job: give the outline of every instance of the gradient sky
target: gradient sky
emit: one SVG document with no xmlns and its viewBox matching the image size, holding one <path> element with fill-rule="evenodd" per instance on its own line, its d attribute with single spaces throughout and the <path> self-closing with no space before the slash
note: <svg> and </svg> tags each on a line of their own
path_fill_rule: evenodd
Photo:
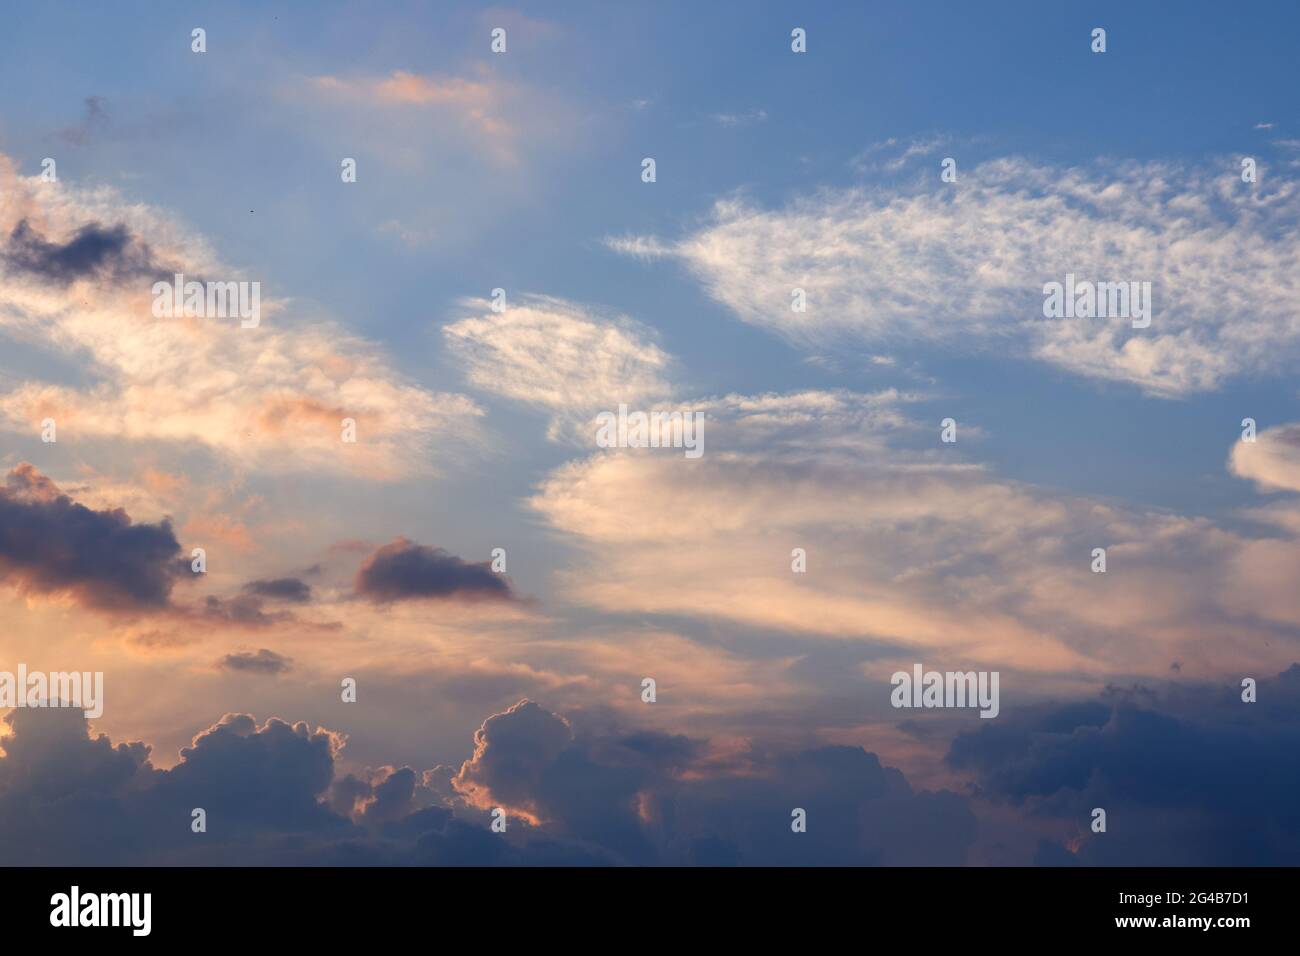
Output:
<svg viewBox="0 0 1300 956">
<path fill-rule="evenodd" d="M 0 380 L 0 670 L 103 670 L 106 708 L 90 729 L 67 713 L 13 713 L 0 764 L 0 810 L 9 862 L 1145 863 L 1300 862 L 1300 647 L 1300 408 L 1300 126 L 1293 5 L 996 4 L 575 4 L 485 8 L 469 4 L 52 4 L 7 10 L 0 45 Z M 262 282 L 263 323 L 153 318 L 151 282 L 177 272 Z M 913 667 L 1000 672 L 1001 715 L 892 709 L 890 674 Z M 593 417 L 619 405 L 703 411 L 706 453 L 595 447 Z M 1153 283 L 1153 322 L 1043 319 L 1042 285 L 1065 277 Z M 517 822 L 504 840 L 489 835 L 487 811 L 501 805 Z M 188 828 L 192 806 L 209 807 L 211 832 L 200 846 Z M 207 549 L 207 575 L 177 569 L 195 546 Z M 790 807 L 809 808 L 810 833 L 790 835 Z M 508 553 L 504 578 L 483 566 L 498 546 Z M 339 442 L 340 418 L 358 420 L 358 443 Z M 807 549 L 808 573 L 791 573 L 791 548 Z M 790 312 L 793 287 L 808 290 L 808 313 Z M 1242 678 L 1259 681 L 1259 702 L 1240 701 Z M 508 52 L 490 53 L 492 28 L 507 29 Z M 1107 834 L 1088 830 L 1096 806 L 1110 814 Z M 1094 547 L 1107 548 L 1107 574 L 1089 571 Z M 807 29 L 807 53 L 790 51 L 792 28 Z M 207 30 L 207 53 L 190 51 L 192 28 Z M 356 704 L 339 700 L 347 676 L 359 681 Z M 341 182 L 342 158 L 357 160 L 357 183 Z M 957 160 L 958 182 L 939 180 L 944 157 Z M 658 681 L 658 701 L 641 702 L 642 678 Z M 1257 160 L 1258 182 L 1241 181 L 1242 158 Z"/>
</svg>

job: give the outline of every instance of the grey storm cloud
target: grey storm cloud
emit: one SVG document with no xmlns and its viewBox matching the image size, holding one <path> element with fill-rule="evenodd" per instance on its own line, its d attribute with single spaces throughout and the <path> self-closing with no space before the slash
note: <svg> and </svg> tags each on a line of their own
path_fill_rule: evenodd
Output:
<svg viewBox="0 0 1300 956">
<path fill-rule="evenodd" d="M 8 476 L 6 487 L 0 490 L 0 580 L 37 593 L 72 592 L 89 606 L 110 609 L 145 609 L 167 607 L 175 577 L 181 567 L 180 546 L 168 521 L 152 524 L 134 524 L 123 509 L 94 510 L 74 502 L 28 463 L 19 464 Z"/>
<path fill-rule="evenodd" d="M 1300 859 L 1300 806 L 1294 797 L 1300 788 L 1300 664 L 1258 683 L 1258 701 L 1243 703 L 1239 686 L 1175 685 L 1168 688 L 1111 689 L 1097 701 L 1042 705 L 955 737 L 946 759 L 951 768 L 971 773 L 985 797 L 1022 808 L 1033 818 L 1060 821 L 1086 837 L 1075 852 L 1051 844 L 1040 847 L 1038 862 L 1079 862 L 1109 865 L 1295 865 Z M 1107 811 L 1107 833 L 1091 834 L 1091 810 L 1099 807 Z"/>
<path fill-rule="evenodd" d="M 600 849 L 625 863 L 697 862 L 784 865 L 960 864 L 975 837 L 976 821 L 965 797 L 947 791 L 915 793 L 900 773 L 860 747 L 825 747 L 772 756 L 754 755 L 749 772 L 728 775 L 680 774 L 698 752 L 700 744 L 678 736 L 646 732 L 575 735 L 567 721 L 528 700 L 488 719 L 476 734 L 474 757 L 462 766 L 456 785 L 481 804 L 495 802 L 518 807 L 544 820 L 548 833 Z M 795 833 L 791 827 L 793 809 L 804 808 L 810 820 L 806 833 Z"/>
<path fill-rule="evenodd" d="M 418 545 L 402 536 L 374 551 L 362 564 L 356 575 L 355 586 L 358 593 L 374 601 L 383 602 L 422 598 L 457 597 L 505 599 L 511 596 L 510 588 L 505 579 L 492 571 L 489 562 L 469 563 L 442 549 Z"/>
<path fill-rule="evenodd" d="M 700 755 L 701 742 L 648 731 L 624 732 L 612 726 L 576 735 L 565 719 L 527 700 L 485 721 L 475 739 L 475 754 L 455 774 L 447 767 L 419 773 L 408 766 L 336 777 L 339 735 L 272 718 L 260 725 L 247 714 L 229 714 L 197 736 L 170 770 L 157 770 L 144 743 L 114 744 L 104 735 L 91 736 L 81 712 L 69 709 L 18 709 L 5 718 L 11 727 L 0 763 L 0 865 L 258 864 L 303 865 L 585 865 L 694 862 L 783 863 L 960 862 L 973 825 L 965 801 L 953 794 L 914 793 L 898 773 L 858 747 L 825 748 L 773 758 L 740 777 L 680 773 Z M 485 807 L 500 801 L 511 813 L 508 834 L 492 833 Z M 789 834 L 792 806 L 809 808 L 808 834 Z M 209 829 L 200 839 L 189 829 L 193 807 L 205 809 Z M 538 822 L 532 826 L 519 807 L 531 807 Z"/>
<path fill-rule="evenodd" d="M 152 253 L 147 245 L 131 235 L 125 225 L 104 226 L 98 223 L 89 223 L 64 242 L 53 242 L 42 236 L 24 219 L 15 226 L 0 254 L 0 258 L 12 269 L 64 285 L 82 278 L 92 277 L 119 280 L 135 277 L 160 275 L 167 270 L 154 263 Z"/>
<path fill-rule="evenodd" d="M 625 731 L 609 716 L 587 711 L 578 725 L 528 699 L 486 719 L 475 735 L 473 755 L 457 769 L 395 767 L 338 776 L 339 735 L 303 724 L 231 713 L 200 734 L 168 771 L 153 767 L 148 746 L 89 735 L 85 718 L 74 709 L 20 709 L 10 712 L 0 765 L 0 864 L 109 865 L 183 863 L 488 866 L 638 864 L 767 865 L 958 865 L 971 862 L 982 817 L 992 801 L 1021 807 L 1015 831 L 995 830 L 1029 848 L 1038 864 L 1226 864 L 1261 859 L 1282 865 L 1300 861 L 1300 814 L 1293 798 L 1300 780 L 1300 672 L 1300 665 L 1260 684 L 1260 703 L 1244 704 L 1228 688 L 1112 691 L 1099 700 L 1043 705 L 957 736 L 948 761 L 972 779 L 970 793 L 920 790 L 861 746 L 837 745 L 785 750 L 757 743 L 722 767 L 709 760 L 710 742 L 646 730 Z M 1096 805 L 1107 808 L 1109 831 L 1088 835 L 1088 811 Z M 201 841 L 189 829 L 191 808 L 204 807 L 210 828 Z M 507 810 L 508 833 L 491 832 L 489 808 Z M 791 832 L 792 809 L 806 810 L 807 832 Z"/>
<path fill-rule="evenodd" d="M 291 670 L 293 659 L 264 648 L 254 652 L 238 652 L 226 655 L 217 662 L 217 666 L 223 670 L 273 676 Z"/>
</svg>

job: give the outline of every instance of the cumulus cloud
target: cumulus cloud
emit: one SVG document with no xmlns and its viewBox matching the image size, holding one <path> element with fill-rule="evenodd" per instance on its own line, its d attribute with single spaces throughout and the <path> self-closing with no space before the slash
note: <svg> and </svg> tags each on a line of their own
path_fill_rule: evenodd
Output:
<svg viewBox="0 0 1300 956">
<path fill-rule="evenodd" d="M 0 801 L 5 863 L 11 865 L 164 863 L 191 860 L 208 852 L 190 829 L 192 808 L 201 807 L 207 812 L 210 839 L 222 845 L 247 844 L 261 837 L 311 833 L 347 833 L 350 825 L 324 808 L 316 799 L 329 784 L 341 738 L 329 732 L 271 719 L 259 727 L 248 715 L 229 715 L 196 737 L 174 768 L 160 772 L 149 763 L 149 747 L 139 743 L 112 745 L 105 735 L 88 736 L 85 720 L 77 711 L 56 710 L 15 710 L 5 718 L 13 732 L 2 740 L 5 754 L 0 763 Z"/>
<path fill-rule="evenodd" d="M 552 297 L 525 294 L 502 313 L 494 313 L 486 300 L 465 300 L 460 304 L 470 315 L 443 328 L 445 341 L 465 365 L 469 382 L 477 388 L 544 409 L 552 415 L 551 438 L 561 437 L 600 410 L 616 409 L 621 401 L 635 407 L 666 398 L 671 388 L 665 377 L 672 360 L 655 344 L 653 331 L 626 317 L 604 317 L 578 304 Z"/>
<path fill-rule="evenodd" d="M 969 772 L 983 795 L 1025 809 L 1029 817 L 1055 821 L 1061 834 L 1056 849 L 1079 862 L 1107 865 L 1293 865 L 1300 854 L 1300 815 L 1293 796 L 1300 781 L 1300 665 L 1294 664 L 1273 678 L 1259 680 L 1257 703 L 1243 703 L 1239 681 L 1217 685 L 1111 688 L 1099 699 L 1046 704 L 956 737 L 946 758 L 952 768 Z M 1107 833 L 1093 834 L 1090 828 L 1094 806 L 1107 810 Z"/>
<path fill-rule="evenodd" d="M 419 545 L 403 537 L 379 548 L 364 561 L 356 574 L 355 587 L 359 595 L 374 601 L 385 602 L 410 599 L 455 597 L 505 599 L 511 596 L 510 587 L 504 578 L 491 570 L 490 562 L 469 563 L 442 549 Z"/>
<path fill-rule="evenodd" d="M 151 270 L 160 261 L 191 278 L 249 279 L 221 263 L 202 240 L 184 231 L 163 213 L 126 201 L 111 190 L 82 188 L 17 176 L 10 159 L 0 156 L 0 235 L 8 235 L 0 293 L 0 332 L 79 361 L 85 380 L 73 385 L 28 378 L 0 392 L 0 427 L 28 433 L 51 416 L 63 435 L 133 442 L 159 441 L 206 448 L 228 462 L 273 472 L 306 470 L 384 479 L 429 472 L 433 441 L 446 452 L 477 444 L 480 409 L 465 396 L 433 392 L 404 380 L 374 346 L 328 321 L 291 318 L 286 304 L 264 294 L 261 325 L 242 329 L 238 321 L 215 318 L 157 318 L 152 315 Z M 356 443 L 340 441 L 345 417 L 356 421 Z"/>
<path fill-rule="evenodd" d="M 578 734 L 567 720 L 529 701 L 488 718 L 475 736 L 475 753 L 454 778 L 455 790 L 440 787 L 450 771 L 395 767 L 339 776 L 336 767 L 346 740 L 335 732 L 271 718 L 260 725 L 248 714 L 229 714 L 193 739 L 170 770 L 155 769 L 145 744 L 112 744 L 105 735 L 89 736 L 84 717 L 72 710 L 22 710 L 11 713 L 0 766 L 0 860 L 7 864 L 103 865 L 222 862 L 465 865 L 572 865 L 733 861 L 745 863 L 960 863 L 970 845 L 973 822 L 967 800 L 953 793 L 914 791 L 900 773 L 860 748 L 844 746 L 772 753 L 756 747 L 739 767 L 720 772 L 699 759 L 706 746 L 687 738 L 599 723 Z M 492 834 L 485 806 L 506 807 L 510 822 L 507 834 Z M 805 807 L 811 821 L 807 835 L 790 833 L 790 808 Z M 206 810 L 207 831 L 200 839 L 190 831 L 192 808 Z"/>
<path fill-rule="evenodd" d="M 155 609 L 167 606 L 180 561 L 180 546 L 168 521 L 152 524 L 134 524 L 123 509 L 93 510 L 75 502 L 31 465 L 23 462 L 8 474 L 6 487 L 0 490 L 0 580 L 27 592 L 41 594 L 70 593 L 94 608 L 126 610 Z"/>
<path fill-rule="evenodd" d="M 859 747 L 836 746 L 767 754 L 749 753 L 730 773 L 699 772 L 700 742 L 661 733 L 619 733 L 611 729 L 577 735 L 566 720 L 527 700 L 486 721 L 475 736 L 476 749 L 453 782 L 479 806 L 499 805 L 562 835 L 611 850 L 628 862 L 676 861 L 702 863 L 824 864 L 961 863 L 974 836 L 975 820 L 964 798 L 953 793 L 915 793 L 898 770 L 883 767 L 876 756 Z M 818 825 L 796 835 L 790 825 L 792 808 L 802 808 Z"/>
<path fill-rule="evenodd" d="M 1175 396 L 1217 388 L 1234 375 L 1283 372 L 1300 354 L 1300 332 L 1293 318 L 1300 264 L 1300 189 L 1288 182 L 1246 186 L 1231 162 L 1216 170 L 1149 161 L 1063 168 L 1004 158 L 965 170 L 956 184 L 942 184 L 931 174 L 908 186 L 823 191 L 801 197 L 782 209 L 763 209 L 739 198 L 719 201 L 701 229 L 676 241 L 633 236 L 610 241 L 616 250 L 680 260 L 712 296 L 741 318 L 810 348 L 856 339 L 873 345 L 916 341 L 972 351 L 995 346 L 1087 376 L 1131 383 L 1152 394 Z M 1043 286 L 1068 274 L 1087 281 L 1151 282 L 1155 307 L 1150 327 L 1136 330 L 1127 319 L 1044 319 Z M 791 289 L 806 289 L 807 312 L 791 311 Z"/>
</svg>

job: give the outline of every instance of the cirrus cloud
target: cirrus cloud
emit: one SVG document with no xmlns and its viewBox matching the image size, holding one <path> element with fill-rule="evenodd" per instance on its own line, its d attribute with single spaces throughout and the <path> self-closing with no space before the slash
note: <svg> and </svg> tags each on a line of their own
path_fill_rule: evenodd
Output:
<svg viewBox="0 0 1300 956">
<path fill-rule="evenodd" d="M 606 240 L 613 249 L 640 258 L 668 257 L 680 262 L 743 321 L 766 328 L 801 346 L 819 347 L 848 339 L 871 343 L 928 342 L 960 349 L 1003 348 L 1093 378 L 1131 383 L 1154 395 L 1175 396 L 1218 388 L 1234 375 L 1278 373 L 1300 356 L 1300 332 L 1294 305 L 1300 285 L 1300 189 L 1293 183 L 1265 180 L 1257 186 L 1243 184 L 1234 163 L 1226 161 L 1218 169 L 1157 162 L 1058 167 L 1008 157 L 965 169 L 957 183 L 943 185 L 931 176 L 910 186 L 826 190 L 801 196 L 782 209 L 765 209 L 739 198 L 718 201 L 708 222 L 678 241 L 632 235 Z M 1124 319 L 1044 319 L 1043 284 L 1064 281 L 1068 272 L 1083 281 L 1151 282 L 1155 307 L 1150 327 L 1136 330 Z M 792 312 L 790 291 L 806 289 L 807 311 Z"/>
</svg>

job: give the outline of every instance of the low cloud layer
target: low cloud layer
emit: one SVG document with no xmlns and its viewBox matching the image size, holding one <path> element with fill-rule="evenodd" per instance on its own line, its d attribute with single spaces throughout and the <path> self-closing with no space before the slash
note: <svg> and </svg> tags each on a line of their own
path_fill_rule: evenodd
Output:
<svg viewBox="0 0 1300 956">
<path fill-rule="evenodd" d="M 975 821 L 965 798 L 949 792 L 914 792 L 899 772 L 882 766 L 874 755 L 856 747 L 827 747 L 776 755 L 752 751 L 731 768 L 707 770 L 706 741 L 608 726 L 575 733 L 567 720 L 527 700 L 487 720 L 475 736 L 475 755 L 458 770 L 391 767 L 360 775 L 335 773 L 345 738 L 328 730 L 271 719 L 260 725 L 249 715 L 231 713 L 197 736 L 169 771 L 153 767 L 145 744 L 112 744 L 104 735 L 89 737 L 81 714 L 64 710 L 19 710 L 10 715 L 0 772 L 0 861 L 8 865 L 270 862 L 293 863 L 454 865 L 684 863 L 961 863 L 974 836 Z M 507 833 L 492 833 L 487 806 L 506 810 Z M 791 830 L 793 808 L 805 809 L 810 823 L 802 835 Z M 193 808 L 205 810 L 206 833 L 191 831 Z"/>
<path fill-rule="evenodd" d="M 1294 797 L 1300 782 L 1300 664 L 1274 676 L 1242 674 L 1258 681 L 1256 703 L 1243 702 L 1240 681 L 1217 685 L 1111 688 L 1097 700 L 1048 704 L 957 736 L 946 759 L 952 768 L 970 773 L 983 796 L 1022 809 L 1027 819 L 1051 820 L 1071 834 L 1040 849 L 1040 862 L 1109 865 L 1294 865 L 1300 858 L 1300 813 Z M 1093 809 L 1106 810 L 1106 833 L 1091 831 Z"/>
</svg>

